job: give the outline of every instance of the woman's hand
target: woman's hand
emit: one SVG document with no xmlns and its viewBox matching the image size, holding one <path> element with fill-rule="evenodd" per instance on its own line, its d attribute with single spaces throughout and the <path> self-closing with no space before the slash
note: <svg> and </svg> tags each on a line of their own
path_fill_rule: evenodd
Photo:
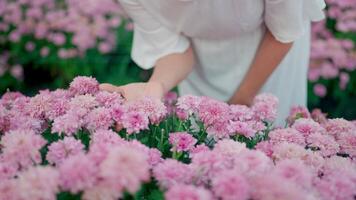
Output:
<svg viewBox="0 0 356 200">
<path fill-rule="evenodd" d="M 163 86 L 161 83 L 157 82 L 149 81 L 151 82 L 143 83 L 133 83 L 122 86 L 116 86 L 111 84 L 103 83 L 105 84 L 100 84 L 100 90 L 102 90 L 110 92 L 116 92 L 121 94 L 127 101 L 131 101 L 147 96 L 155 98 L 162 99 L 164 95 L 164 91 Z"/>
</svg>

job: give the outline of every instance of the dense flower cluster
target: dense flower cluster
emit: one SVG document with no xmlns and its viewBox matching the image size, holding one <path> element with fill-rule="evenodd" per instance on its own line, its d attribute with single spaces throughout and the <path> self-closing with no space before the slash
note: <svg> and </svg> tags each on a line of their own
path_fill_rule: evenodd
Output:
<svg viewBox="0 0 356 200">
<path fill-rule="evenodd" d="M 309 74 L 309 79 L 312 83 L 316 82 L 320 79 L 339 79 L 339 87 L 341 90 L 345 90 L 350 80 L 350 72 L 356 69 L 356 62 L 355 41 L 348 37 L 340 37 L 340 32 L 343 33 L 354 32 L 356 29 L 356 3 L 352 0 L 326 0 L 328 7 L 326 13 L 329 21 L 322 21 L 313 25 L 312 30 L 312 37 L 313 37 L 311 53 L 311 62 Z M 327 89 L 325 85 L 320 83 L 314 84 L 314 93 L 318 96 L 323 97 L 327 95 Z M 331 20 L 336 22 L 334 29 L 331 29 L 329 24 Z"/>
<path fill-rule="evenodd" d="M 273 128 L 278 100 L 271 95 L 263 94 L 256 97 L 252 106 L 232 105 L 205 97 L 168 95 L 164 102 L 147 97 L 131 102 L 125 102 L 119 94 L 100 91 L 96 80 L 90 77 L 76 77 L 67 90 L 43 91 L 31 98 L 15 92 L 7 92 L 0 100 L 0 199 L 18 200 L 29 199 L 56 199 L 60 194 L 74 195 L 69 197 L 90 200 L 131 199 L 133 195 L 144 198 L 148 195 L 155 194 L 169 200 L 195 199 L 199 200 L 220 199 L 262 200 L 277 199 L 321 199 L 332 200 L 353 199 L 356 195 L 356 124 L 343 119 L 328 119 L 320 112 L 309 113 L 306 108 L 296 107 L 292 109 L 285 128 Z"/>
</svg>

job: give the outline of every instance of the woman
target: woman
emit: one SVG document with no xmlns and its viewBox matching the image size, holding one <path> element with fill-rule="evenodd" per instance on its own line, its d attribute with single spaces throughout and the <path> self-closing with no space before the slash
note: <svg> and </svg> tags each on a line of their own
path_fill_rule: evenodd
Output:
<svg viewBox="0 0 356 200">
<path fill-rule="evenodd" d="M 134 36 L 132 54 L 132 58 L 141 68 L 148 69 L 154 67 L 153 75 L 147 83 L 135 83 L 119 87 L 108 84 L 102 84 L 101 89 L 111 91 L 121 92 L 129 101 L 144 95 L 148 95 L 160 98 L 167 92 L 177 85 L 181 94 L 205 95 L 234 104 L 241 104 L 250 105 L 253 98 L 258 92 L 271 93 L 280 99 L 278 118 L 280 120 L 286 117 L 292 105 L 306 105 L 307 70 L 309 57 L 310 37 L 310 22 L 324 19 L 323 9 L 325 5 L 324 0 L 119 0 L 126 11 L 133 20 L 134 24 Z"/>
</svg>

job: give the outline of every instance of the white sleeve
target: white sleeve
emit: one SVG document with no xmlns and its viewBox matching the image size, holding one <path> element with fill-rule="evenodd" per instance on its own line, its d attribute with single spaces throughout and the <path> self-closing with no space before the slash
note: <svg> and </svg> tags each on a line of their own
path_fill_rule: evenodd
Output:
<svg viewBox="0 0 356 200">
<path fill-rule="evenodd" d="M 324 0 L 265 0 L 265 14 L 264 18 L 266 26 L 277 40 L 284 43 L 293 42 L 305 33 L 306 28 L 306 24 L 312 21 L 318 21 L 324 19 L 324 14 L 323 9 L 325 8 L 325 4 Z"/>
<path fill-rule="evenodd" d="M 170 30 L 161 24 L 136 0 L 119 0 L 124 9 L 127 13 L 132 19 L 134 23 L 134 33 L 133 44 L 131 54 L 132 59 L 143 69 L 149 69 L 155 66 L 157 60 L 167 55 L 174 53 L 182 53 L 188 49 L 189 45 L 189 40 L 185 37 L 179 33 Z"/>
</svg>

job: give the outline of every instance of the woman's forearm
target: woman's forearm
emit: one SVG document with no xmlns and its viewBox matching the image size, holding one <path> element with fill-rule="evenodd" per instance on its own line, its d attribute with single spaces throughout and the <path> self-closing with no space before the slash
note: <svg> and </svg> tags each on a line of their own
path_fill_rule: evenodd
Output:
<svg viewBox="0 0 356 200">
<path fill-rule="evenodd" d="M 263 39 L 255 56 L 255 58 L 249 70 L 245 76 L 239 87 L 234 94 L 228 103 L 237 104 L 245 104 L 249 105 L 257 94 L 261 88 L 286 55 L 292 46 L 293 43 L 282 43 L 276 40 L 269 30 L 267 30 Z"/>
<path fill-rule="evenodd" d="M 166 93 L 177 85 L 188 76 L 192 69 L 194 65 L 195 60 L 193 50 L 191 46 L 183 53 L 172 54 L 165 56 L 158 60 L 155 67 L 152 75 L 149 82 L 153 82 L 160 83 L 163 87 L 164 93 Z"/>
</svg>

